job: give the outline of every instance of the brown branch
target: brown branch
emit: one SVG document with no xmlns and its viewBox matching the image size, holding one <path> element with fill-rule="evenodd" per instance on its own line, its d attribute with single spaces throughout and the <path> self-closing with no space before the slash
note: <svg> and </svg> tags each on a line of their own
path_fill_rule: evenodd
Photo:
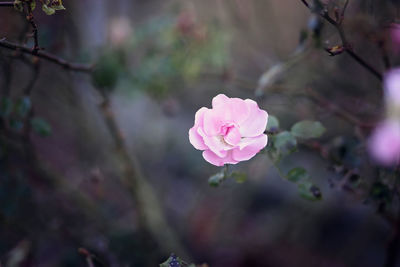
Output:
<svg viewBox="0 0 400 267">
<path fill-rule="evenodd" d="M 0 7 L 13 7 L 14 6 L 14 2 L 0 2 Z"/>
<path fill-rule="evenodd" d="M 159 245 L 164 252 L 168 252 L 169 250 L 178 251 L 179 254 L 187 257 L 187 253 L 177 237 L 175 232 L 166 221 L 165 216 L 159 201 L 157 195 L 152 186 L 144 176 L 137 158 L 133 153 L 129 153 L 125 140 L 119 127 L 112 109 L 111 102 L 108 94 L 99 89 L 103 97 L 103 102 L 100 106 L 105 123 L 110 134 L 115 144 L 118 155 L 123 165 L 123 174 L 121 178 L 122 183 L 127 187 L 130 192 L 133 199 L 136 204 L 138 217 L 138 226 L 146 235 L 149 234 Z M 168 239 L 168 246 L 164 241 Z"/>
<path fill-rule="evenodd" d="M 374 128 L 377 124 L 373 123 L 364 122 L 359 119 L 353 115 L 329 100 L 311 89 L 308 89 L 307 91 L 313 100 L 317 102 L 317 103 L 333 113 L 347 121 L 361 128 Z"/>
<path fill-rule="evenodd" d="M 32 28 L 32 33 L 34 40 L 34 44 L 33 51 L 32 49 L 33 54 L 37 54 L 37 53 L 40 49 L 38 38 L 38 29 L 37 25 L 34 20 L 34 17 L 32 11 L 31 4 L 30 2 L 26 2 L 27 12 L 26 17 L 27 21 L 31 24 Z"/>
<path fill-rule="evenodd" d="M 92 65 L 75 63 L 71 63 L 67 61 L 64 59 L 52 54 L 42 51 L 38 51 L 36 52 L 29 48 L 24 46 L 9 42 L 4 40 L 0 40 L 0 47 L 2 47 L 19 52 L 34 55 L 38 57 L 54 63 L 59 65 L 69 70 L 80 72 L 91 72 L 93 67 Z"/>
<path fill-rule="evenodd" d="M 326 10 L 322 10 L 324 11 L 318 13 L 319 15 L 320 16 L 330 23 L 330 24 L 336 28 L 338 32 L 342 42 L 342 46 L 345 48 L 345 52 L 351 57 L 358 63 L 366 69 L 378 79 L 382 82 L 383 78 L 382 74 L 358 55 L 355 53 L 350 43 L 348 42 L 343 29 L 342 24 L 343 18 L 341 18 L 339 22 L 334 20 L 333 18 L 329 16 L 328 12 Z M 312 11 L 313 11 L 309 4 L 304 0 L 300 0 L 306 7 Z M 346 2 L 344 9 L 347 8 L 348 3 Z M 343 16 L 344 15 L 344 11 L 342 11 Z"/>
</svg>

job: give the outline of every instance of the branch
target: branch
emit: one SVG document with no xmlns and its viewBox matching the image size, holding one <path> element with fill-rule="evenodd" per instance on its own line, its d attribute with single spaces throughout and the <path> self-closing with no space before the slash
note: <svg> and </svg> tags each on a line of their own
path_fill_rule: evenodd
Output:
<svg viewBox="0 0 400 267">
<path fill-rule="evenodd" d="M 364 122 L 359 119 L 350 113 L 349 113 L 342 108 L 338 106 L 334 103 L 324 97 L 313 90 L 312 89 L 308 89 L 307 91 L 313 100 L 317 102 L 317 103 L 343 119 L 361 128 L 374 128 L 377 124 L 373 123 Z"/>
<path fill-rule="evenodd" d="M 14 2 L 0 2 L 0 7 L 13 7 L 14 6 Z"/>
<path fill-rule="evenodd" d="M 34 40 L 34 44 L 33 51 L 31 51 L 35 54 L 37 54 L 37 53 L 40 49 L 38 38 L 38 29 L 37 25 L 34 20 L 34 17 L 32 12 L 31 3 L 26 3 L 27 9 L 27 11 L 26 18 L 31 25 L 32 27 L 32 32 Z"/>
<path fill-rule="evenodd" d="M 19 52 L 20 52 L 33 55 L 46 60 L 52 62 L 72 71 L 83 72 L 91 72 L 93 67 L 92 65 L 75 63 L 71 63 L 67 61 L 64 59 L 52 54 L 42 51 L 37 51 L 35 54 L 35 51 L 30 48 L 3 40 L 0 40 L 0 47 L 2 47 Z"/>
<path fill-rule="evenodd" d="M 328 12 L 325 10 L 321 11 L 323 12 L 318 13 L 318 14 L 336 28 L 340 36 L 342 42 L 342 46 L 345 48 L 345 52 L 349 54 L 354 60 L 366 69 L 378 79 L 382 82 L 383 78 L 382 74 L 353 51 L 351 44 L 348 42 L 343 29 L 341 23 L 344 19 L 342 17 L 339 22 L 334 20 L 333 18 L 329 16 Z M 301 0 L 302 3 L 311 11 L 313 11 L 311 7 L 306 0 Z M 344 15 L 344 12 L 347 7 L 348 3 L 348 1 L 346 1 L 345 5 L 342 11 L 342 15 Z"/>
</svg>

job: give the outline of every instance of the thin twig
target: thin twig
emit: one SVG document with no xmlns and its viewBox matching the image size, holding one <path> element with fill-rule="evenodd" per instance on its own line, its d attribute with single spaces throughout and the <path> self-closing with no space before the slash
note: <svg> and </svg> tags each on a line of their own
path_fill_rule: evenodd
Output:
<svg viewBox="0 0 400 267">
<path fill-rule="evenodd" d="M 33 51 L 32 49 L 33 54 L 37 54 L 37 53 L 40 49 L 38 38 L 38 29 L 37 25 L 34 20 L 34 17 L 32 12 L 31 3 L 26 2 L 27 11 L 26 18 L 31 25 L 32 27 L 32 33 L 34 40 L 34 44 Z"/>
<path fill-rule="evenodd" d="M 33 53 L 35 52 L 30 48 L 20 45 L 3 40 L 0 40 L 0 47 L 3 47 L 12 50 L 17 51 L 28 54 L 34 55 L 38 57 L 54 63 L 59 65 L 65 68 L 73 71 L 84 72 L 91 72 L 93 67 L 92 65 L 75 63 L 71 63 L 62 58 L 59 57 L 53 54 L 48 53 L 43 51 L 37 51 L 37 53 Z"/>
<path fill-rule="evenodd" d="M 13 7 L 14 6 L 14 2 L 0 2 L 0 7 Z"/>
<path fill-rule="evenodd" d="M 329 100 L 311 89 L 308 89 L 307 91 L 311 97 L 313 99 L 320 105 L 337 115 L 345 120 L 362 128 L 372 128 L 376 126 L 376 125 L 377 124 L 373 123 L 364 122 L 359 119 L 353 115 Z"/>
<path fill-rule="evenodd" d="M 382 74 L 353 51 L 353 49 L 350 43 L 348 42 L 343 29 L 341 23 L 343 19 L 339 22 L 336 21 L 332 18 L 331 18 L 326 10 L 324 10 L 318 14 L 336 28 L 339 34 L 342 41 L 342 45 L 345 49 L 345 52 L 351 56 L 354 60 L 366 69 L 378 79 L 381 81 L 383 80 Z M 310 6 L 309 5 L 305 0 L 301 0 L 301 1 L 306 7 L 312 11 Z M 345 6 L 346 8 L 347 6 L 347 2 Z"/>
</svg>

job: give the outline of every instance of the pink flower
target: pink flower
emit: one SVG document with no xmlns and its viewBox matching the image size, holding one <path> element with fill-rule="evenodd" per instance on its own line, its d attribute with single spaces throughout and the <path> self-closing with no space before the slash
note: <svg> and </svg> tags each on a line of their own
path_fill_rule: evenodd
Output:
<svg viewBox="0 0 400 267">
<path fill-rule="evenodd" d="M 397 106 L 400 106 L 400 68 L 396 68 L 396 69 L 391 70 L 385 74 L 384 83 L 385 95 L 388 102 Z"/>
<path fill-rule="evenodd" d="M 205 160 L 214 165 L 219 166 L 226 164 L 235 164 L 241 161 L 248 160 L 256 155 L 262 149 L 267 145 L 268 138 L 264 133 L 268 119 L 268 115 L 266 111 L 260 109 L 255 101 L 248 99 L 244 100 L 237 98 L 230 98 L 223 94 L 220 94 L 212 99 L 212 109 L 203 107 L 196 112 L 194 125 L 189 131 L 189 140 L 194 147 L 199 150 L 203 150 L 203 156 Z"/>
<path fill-rule="evenodd" d="M 388 166 L 395 165 L 399 164 L 400 160 L 400 121 L 394 120 L 386 120 L 380 125 L 376 128 L 369 141 L 369 146 L 370 152 L 373 158 L 379 163 Z"/>
<path fill-rule="evenodd" d="M 398 48 L 398 47 L 400 44 L 400 24 L 394 23 L 393 22 L 390 26 L 390 34 L 394 48 Z"/>
</svg>

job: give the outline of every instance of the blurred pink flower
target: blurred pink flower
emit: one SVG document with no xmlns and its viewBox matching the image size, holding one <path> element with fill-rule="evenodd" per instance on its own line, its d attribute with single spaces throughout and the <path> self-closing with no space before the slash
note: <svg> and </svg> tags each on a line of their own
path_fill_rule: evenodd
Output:
<svg viewBox="0 0 400 267">
<path fill-rule="evenodd" d="M 387 100 L 390 104 L 395 104 L 396 106 L 400 106 L 400 68 L 396 68 L 387 72 L 385 75 L 384 82 L 385 95 Z"/>
<path fill-rule="evenodd" d="M 268 119 L 268 115 L 266 111 L 260 109 L 255 101 L 248 99 L 244 100 L 237 98 L 230 98 L 223 94 L 220 94 L 212 99 L 212 109 L 203 107 L 196 112 L 194 125 L 189 131 L 189 139 L 191 144 L 198 150 L 203 150 L 203 156 L 205 160 L 214 165 L 221 166 L 225 164 L 235 164 L 241 161 L 248 160 L 256 155 L 262 149 L 267 145 L 268 138 L 264 133 Z"/>
<path fill-rule="evenodd" d="M 399 46 L 400 46 L 400 24 L 394 23 L 393 22 L 390 26 L 390 35 L 392 40 L 393 46 L 394 44 L 395 48 Z"/>
<path fill-rule="evenodd" d="M 399 164 L 400 160 L 400 121 L 390 119 L 385 121 L 376 128 L 371 137 L 369 141 L 369 147 L 371 155 L 378 163 L 388 166 L 395 165 Z"/>
</svg>

